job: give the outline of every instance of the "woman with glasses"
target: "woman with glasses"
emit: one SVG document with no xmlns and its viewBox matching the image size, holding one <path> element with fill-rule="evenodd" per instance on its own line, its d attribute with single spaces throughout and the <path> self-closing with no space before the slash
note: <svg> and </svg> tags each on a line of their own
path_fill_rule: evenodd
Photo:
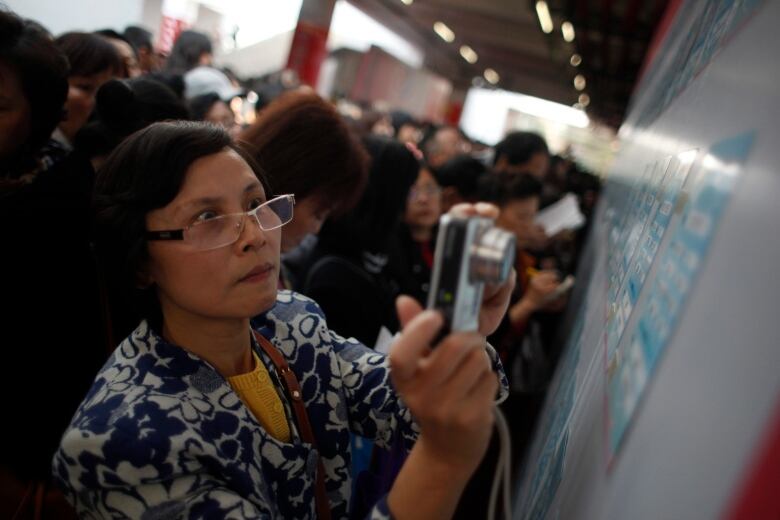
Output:
<svg viewBox="0 0 780 520">
<path fill-rule="evenodd" d="M 399 238 L 398 259 L 402 290 L 416 299 L 422 304 L 426 303 L 433 263 L 437 226 L 441 213 L 441 188 L 432 173 L 424 166 L 420 171 L 414 184 L 411 188 L 407 197 L 402 226 L 399 230 Z"/>
<path fill-rule="evenodd" d="M 350 430 L 387 445 L 403 438 L 411 452 L 391 491 L 374 506 L 372 518 L 446 518 L 451 514 L 466 480 L 482 458 L 491 431 L 492 405 L 504 373 L 483 336 L 493 331 L 505 309 L 512 283 L 490 289 L 483 303 L 480 332 L 451 334 L 431 348 L 443 321 L 437 313 L 423 310 L 409 298 L 399 298 L 398 307 L 404 328 L 388 358 L 331 331 L 315 302 L 290 291 L 276 291 L 282 228 L 293 217 L 294 197 L 284 194 L 273 196 L 260 173 L 221 128 L 193 123 L 157 123 L 129 137 L 110 157 L 96 178 L 96 243 L 107 277 L 123 282 L 115 285 L 124 297 L 134 297 L 141 320 L 135 331 L 120 344 L 99 374 L 65 434 L 54 460 L 54 474 L 82 517 L 99 518 L 347 518 L 350 504 Z M 495 217 L 495 207 L 462 207 L 462 211 Z"/>
</svg>

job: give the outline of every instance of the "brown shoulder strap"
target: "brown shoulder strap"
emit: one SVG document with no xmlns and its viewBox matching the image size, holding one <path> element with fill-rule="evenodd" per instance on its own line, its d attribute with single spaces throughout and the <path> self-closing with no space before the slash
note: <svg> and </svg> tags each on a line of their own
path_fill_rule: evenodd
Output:
<svg viewBox="0 0 780 520">
<path fill-rule="evenodd" d="M 301 435 L 304 441 L 312 445 L 314 449 L 318 451 L 318 462 L 315 492 L 317 516 L 319 520 L 330 520 L 330 508 L 325 486 L 325 472 L 313 432 L 304 403 L 300 386 L 295 375 L 280 352 L 262 335 L 253 330 L 254 337 L 263 350 L 269 357 L 275 366 L 277 371 L 281 375 L 293 408 Z"/>
</svg>

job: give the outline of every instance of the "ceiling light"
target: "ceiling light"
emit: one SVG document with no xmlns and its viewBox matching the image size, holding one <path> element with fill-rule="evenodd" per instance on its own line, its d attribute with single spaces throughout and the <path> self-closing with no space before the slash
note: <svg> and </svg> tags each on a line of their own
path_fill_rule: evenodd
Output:
<svg viewBox="0 0 780 520">
<path fill-rule="evenodd" d="M 478 55 L 472 48 L 467 45 L 460 46 L 460 53 L 463 58 L 468 62 L 472 64 L 476 63 L 478 59 Z"/>
<path fill-rule="evenodd" d="M 401 2 L 408 6 L 409 4 L 410 6 L 413 2 L 413 0 L 401 0 Z"/>
<path fill-rule="evenodd" d="M 578 100 L 579 104 L 583 107 L 587 107 L 589 105 L 590 101 L 588 94 L 584 93 L 583 93 L 579 95 Z"/>
<path fill-rule="evenodd" d="M 576 53 L 572 55 L 570 59 L 570 63 L 571 65 L 576 67 L 580 65 L 582 61 L 582 57 L 578 54 L 576 54 Z"/>
<path fill-rule="evenodd" d="M 575 38 L 575 33 L 573 25 L 567 21 L 561 25 L 561 30 L 563 37 L 566 42 L 572 42 Z"/>
<path fill-rule="evenodd" d="M 455 34 L 445 23 L 438 21 L 434 23 L 433 28 L 434 32 L 438 35 L 445 41 L 449 43 L 455 40 Z"/>
<path fill-rule="evenodd" d="M 577 90 L 584 90 L 584 89 L 586 85 L 586 81 L 585 77 L 581 74 L 577 74 L 579 75 L 576 75 L 573 82 L 574 86 Z"/>
<path fill-rule="evenodd" d="M 499 82 L 500 78 L 499 74 L 493 69 L 491 68 L 487 68 L 484 72 L 484 76 L 486 80 L 490 83 L 495 85 Z"/>
<path fill-rule="evenodd" d="M 553 24 L 547 3 L 543 0 L 536 1 L 536 10 L 543 32 L 548 34 L 553 31 Z"/>
</svg>

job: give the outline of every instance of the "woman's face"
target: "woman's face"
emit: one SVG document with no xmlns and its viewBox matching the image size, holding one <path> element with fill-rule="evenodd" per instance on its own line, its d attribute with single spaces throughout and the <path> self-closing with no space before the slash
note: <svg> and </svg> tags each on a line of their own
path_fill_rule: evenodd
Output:
<svg viewBox="0 0 780 520">
<path fill-rule="evenodd" d="M 232 137 L 236 138 L 240 128 L 236 123 L 234 114 L 228 104 L 223 101 L 219 100 L 213 104 L 205 115 L 204 120 L 222 127 L 230 133 Z"/>
<path fill-rule="evenodd" d="M 66 113 L 65 120 L 60 123 L 59 128 L 72 143 L 77 133 L 86 123 L 95 105 L 95 96 L 98 89 L 114 75 L 111 69 L 89 76 L 72 76 L 68 78 L 69 89 L 65 105 Z"/>
<path fill-rule="evenodd" d="M 524 199 L 518 199 L 512 200 L 500 207 L 500 213 L 496 223 L 501 228 L 514 233 L 516 238 L 516 246 L 518 250 L 525 250 L 532 246 L 536 226 L 535 219 L 538 211 L 539 203 L 539 198 L 534 196 Z"/>
<path fill-rule="evenodd" d="M 141 278 L 155 285 L 164 317 L 173 313 L 191 320 L 220 320 L 247 319 L 263 312 L 275 303 L 278 282 L 281 227 L 271 231 L 263 231 L 254 218 L 245 216 L 243 229 L 237 241 L 219 248 L 205 251 L 195 250 L 187 241 L 152 241 L 148 242 L 149 262 Z M 146 219 L 147 230 L 163 230 L 183 228 L 197 221 L 231 213 L 246 212 L 266 201 L 266 195 L 261 184 L 248 164 L 235 151 L 227 150 L 201 158 L 190 166 L 178 195 L 166 206 L 148 213 Z"/>
<path fill-rule="evenodd" d="M 426 169 L 421 169 L 415 184 L 411 188 L 408 195 L 405 214 L 405 222 L 412 227 L 425 227 L 432 228 L 437 222 L 441 214 L 441 189 L 432 174 Z"/>
<path fill-rule="evenodd" d="M 281 248 L 282 252 L 288 252 L 296 247 L 309 235 L 316 235 L 320 230 L 324 222 L 330 214 L 330 209 L 326 202 L 315 196 L 308 196 L 302 200 L 296 202 L 293 219 L 290 223 L 285 226 L 282 233 L 282 243 Z"/>
<path fill-rule="evenodd" d="M 142 72 L 135 54 L 132 47 L 126 42 L 122 40 L 108 37 L 107 40 L 113 45 L 120 57 L 123 63 L 124 72 L 127 78 L 134 78 L 140 76 Z"/>
<path fill-rule="evenodd" d="M 6 64 L 0 62 L 0 163 L 15 155 L 30 136 L 31 128 L 31 118 L 29 102 L 24 94 L 18 75 Z"/>
<path fill-rule="evenodd" d="M 415 126 L 410 124 L 403 124 L 399 129 L 396 137 L 400 142 L 418 144 L 421 138 L 421 133 L 419 129 Z"/>
</svg>

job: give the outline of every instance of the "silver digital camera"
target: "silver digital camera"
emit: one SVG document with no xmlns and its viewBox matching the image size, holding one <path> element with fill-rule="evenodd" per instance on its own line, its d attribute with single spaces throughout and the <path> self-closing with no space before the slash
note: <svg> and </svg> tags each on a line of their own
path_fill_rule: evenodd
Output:
<svg viewBox="0 0 780 520">
<path fill-rule="evenodd" d="M 455 331 L 474 331 L 478 329 L 480 311 L 485 283 L 500 284 L 506 281 L 514 264 L 515 250 L 515 235 L 497 228 L 491 219 L 475 216 L 470 217 L 445 214 L 440 219 L 427 307 L 442 312 L 446 321 L 442 335 Z"/>
</svg>

